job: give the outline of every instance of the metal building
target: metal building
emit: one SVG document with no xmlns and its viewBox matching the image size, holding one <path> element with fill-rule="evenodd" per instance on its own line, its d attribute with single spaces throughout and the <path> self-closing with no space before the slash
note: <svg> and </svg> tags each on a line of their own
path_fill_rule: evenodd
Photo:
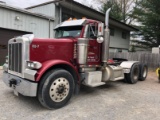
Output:
<svg viewBox="0 0 160 120">
<path fill-rule="evenodd" d="M 54 24 L 53 26 L 54 20 L 54 18 L 50 16 L 44 15 L 43 15 L 36 13 L 29 12 L 26 10 L 13 7 L 9 6 L 5 4 L 0 4 L 0 66 L 4 63 L 5 59 L 5 57 L 7 54 L 7 46 L 8 40 L 16 36 L 17 36 L 30 33 L 34 33 L 35 35 L 35 37 L 42 37 L 44 38 L 53 37 L 53 30 Z"/>
</svg>

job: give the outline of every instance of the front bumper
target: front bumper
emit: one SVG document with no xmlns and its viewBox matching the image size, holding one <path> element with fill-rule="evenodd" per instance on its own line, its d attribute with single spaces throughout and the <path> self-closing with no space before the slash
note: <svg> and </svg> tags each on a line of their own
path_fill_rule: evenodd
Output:
<svg viewBox="0 0 160 120">
<path fill-rule="evenodd" d="M 11 87 L 15 91 L 25 96 L 35 97 L 37 94 L 37 89 L 38 83 L 26 80 L 19 77 L 13 75 L 6 72 L 4 72 L 3 75 L 2 80 L 3 78 L 4 83 L 9 87 Z"/>
</svg>

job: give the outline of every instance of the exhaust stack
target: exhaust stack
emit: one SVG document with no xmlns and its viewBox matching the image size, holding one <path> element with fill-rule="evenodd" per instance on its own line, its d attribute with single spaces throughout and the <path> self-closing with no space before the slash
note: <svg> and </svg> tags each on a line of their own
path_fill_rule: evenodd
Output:
<svg viewBox="0 0 160 120">
<path fill-rule="evenodd" d="M 109 51 L 110 37 L 109 22 L 109 13 L 111 9 L 110 7 L 106 12 L 105 21 L 105 23 L 106 27 L 104 31 L 104 41 L 102 45 L 102 62 L 104 67 L 108 66 L 107 65 L 107 61 L 109 58 Z"/>
</svg>

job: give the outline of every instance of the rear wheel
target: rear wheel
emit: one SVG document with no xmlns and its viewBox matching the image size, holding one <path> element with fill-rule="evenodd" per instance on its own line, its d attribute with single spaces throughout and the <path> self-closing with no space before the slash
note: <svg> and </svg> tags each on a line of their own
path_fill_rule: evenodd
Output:
<svg viewBox="0 0 160 120">
<path fill-rule="evenodd" d="M 148 72 L 148 66 L 145 64 L 141 64 L 140 66 L 139 79 L 140 81 L 144 81 L 146 79 Z"/>
<path fill-rule="evenodd" d="M 128 83 L 133 84 L 137 83 L 139 75 L 139 64 L 134 64 L 131 69 L 130 72 L 130 73 L 125 74 L 125 79 Z"/>
<path fill-rule="evenodd" d="M 45 74 L 40 83 L 40 84 L 38 92 L 38 98 L 41 104 L 45 107 L 50 109 L 59 108 L 65 106 L 70 99 L 73 93 L 74 87 L 74 81 L 72 76 L 68 71 L 61 69 L 50 70 L 47 74 Z"/>
</svg>

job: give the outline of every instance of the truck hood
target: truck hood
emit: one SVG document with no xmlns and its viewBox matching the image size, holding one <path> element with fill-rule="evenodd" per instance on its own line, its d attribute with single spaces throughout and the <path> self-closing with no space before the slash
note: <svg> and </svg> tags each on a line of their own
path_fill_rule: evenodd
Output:
<svg viewBox="0 0 160 120">
<path fill-rule="evenodd" d="M 30 61 L 37 61 L 42 63 L 49 60 L 64 60 L 69 62 L 71 62 L 69 61 L 73 59 L 73 52 L 74 44 L 76 41 L 77 40 L 73 38 L 69 38 L 53 39 L 46 39 L 34 38 L 30 45 Z"/>
</svg>

